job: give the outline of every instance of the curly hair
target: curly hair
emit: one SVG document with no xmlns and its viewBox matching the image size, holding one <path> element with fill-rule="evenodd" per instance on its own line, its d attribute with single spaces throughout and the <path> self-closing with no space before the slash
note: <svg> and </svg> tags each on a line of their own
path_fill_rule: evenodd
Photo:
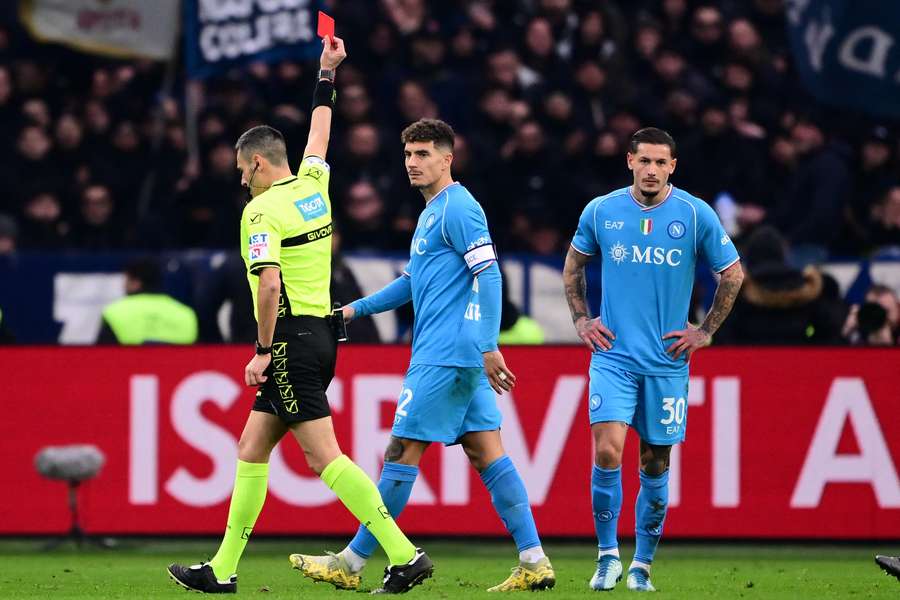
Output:
<svg viewBox="0 0 900 600">
<path fill-rule="evenodd" d="M 445 122 L 437 119 L 420 119 L 405 128 L 401 134 L 401 142 L 405 144 L 416 142 L 424 142 L 433 141 L 436 147 L 443 147 L 444 149 L 452 151 L 454 146 L 455 134 L 451 126 Z"/>
</svg>

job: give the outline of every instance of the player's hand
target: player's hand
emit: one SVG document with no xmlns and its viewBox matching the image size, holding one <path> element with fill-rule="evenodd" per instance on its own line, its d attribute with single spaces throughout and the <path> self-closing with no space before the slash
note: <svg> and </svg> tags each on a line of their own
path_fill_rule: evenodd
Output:
<svg viewBox="0 0 900 600">
<path fill-rule="evenodd" d="M 349 305 L 345 305 L 347 306 L 342 306 L 342 313 L 344 322 L 347 323 L 351 322 L 355 316 L 355 308 Z"/>
<path fill-rule="evenodd" d="M 580 317 L 575 323 L 576 330 L 579 337 L 591 351 L 598 349 L 604 351 L 612 348 L 612 340 L 615 340 L 615 335 L 601 322 L 599 317 L 592 319 L 585 317 Z"/>
<path fill-rule="evenodd" d="M 516 377 L 507 367 L 504 359 L 500 351 L 483 352 L 484 364 L 484 369 L 490 384 L 496 393 L 501 394 L 505 391 L 510 391 L 515 385 Z"/>
<path fill-rule="evenodd" d="M 249 386 L 258 386 L 265 382 L 268 378 L 263 373 L 269 365 L 271 361 L 271 354 L 261 355 L 256 354 L 245 367 L 245 384 Z"/>
<path fill-rule="evenodd" d="M 685 353 L 685 358 L 689 358 L 696 350 L 711 345 L 711 337 L 709 333 L 695 326 L 689 324 L 688 328 L 667 333 L 662 337 L 665 339 L 677 338 L 677 340 L 668 347 L 666 351 L 672 356 L 673 360 L 677 360 Z"/>
<path fill-rule="evenodd" d="M 323 48 L 320 60 L 320 67 L 324 69 L 336 69 L 345 58 L 347 54 L 343 40 L 336 36 L 332 38 L 326 35 L 323 39 Z"/>
</svg>

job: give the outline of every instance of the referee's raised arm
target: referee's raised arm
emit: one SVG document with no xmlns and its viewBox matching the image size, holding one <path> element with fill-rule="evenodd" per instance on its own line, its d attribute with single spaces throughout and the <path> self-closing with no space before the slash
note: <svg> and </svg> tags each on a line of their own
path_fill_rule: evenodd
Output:
<svg viewBox="0 0 900 600">
<path fill-rule="evenodd" d="M 325 160 L 330 137 L 331 119 L 336 97 L 334 82 L 336 69 L 346 56 L 344 41 L 338 37 L 331 38 L 327 36 L 323 39 L 323 49 L 320 59 L 320 67 L 318 79 L 314 94 L 308 140 L 302 157 L 315 156 Z"/>
</svg>

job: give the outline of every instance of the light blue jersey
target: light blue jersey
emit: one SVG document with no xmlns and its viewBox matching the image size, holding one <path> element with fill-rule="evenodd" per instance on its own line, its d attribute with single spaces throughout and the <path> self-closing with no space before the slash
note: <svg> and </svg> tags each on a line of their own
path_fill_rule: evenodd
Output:
<svg viewBox="0 0 900 600">
<path fill-rule="evenodd" d="M 600 319 L 616 336 L 611 350 L 593 352 L 592 365 L 614 367 L 645 375 L 687 375 L 688 363 L 685 354 L 676 361 L 665 350 L 675 339 L 662 340 L 665 333 L 686 328 L 697 260 L 701 257 L 718 273 L 740 260 L 737 251 L 712 208 L 701 200 L 671 185 L 668 198 L 652 208 L 645 208 L 633 198 L 630 187 L 617 190 L 591 201 L 582 212 L 572 246 L 580 253 L 599 257 L 602 261 L 602 297 Z"/>
<path fill-rule="evenodd" d="M 496 257 L 483 209 L 464 186 L 454 182 L 437 194 L 426 206 L 420 215 L 410 249 L 410 259 L 404 271 L 410 280 L 412 299 L 415 313 L 411 365 L 483 367 L 482 352 L 496 349 L 496 331 L 491 341 L 484 338 L 476 275 L 492 264 Z"/>
</svg>

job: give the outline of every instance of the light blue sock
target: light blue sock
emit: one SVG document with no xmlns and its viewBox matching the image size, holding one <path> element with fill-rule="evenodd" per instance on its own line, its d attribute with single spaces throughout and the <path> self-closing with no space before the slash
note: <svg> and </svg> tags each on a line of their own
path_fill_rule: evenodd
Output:
<svg viewBox="0 0 900 600">
<path fill-rule="evenodd" d="M 635 527 L 636 545 L 634 560 L 648 564 L 652 563 L 661 536 L 668 505 L 668 469 L 660 475 L 649 475 L 640 470 L 640 490 L 636 502 L 636 523 Z"/>
<path fill-rule="evenodd" d="M 617 525 L 622 503 L 622 494 L 621 467 L 613 469 L 607 469 L 594 465 L 592 470 L 591 485 L 592 508 L 599 550 L 609 550 L 617 548 Z"/>
<path fill-rule="evenodd" d="M 386 506 L 391 515 L 395 520 L 401 514 L 409 499 L 413 485 L 420 469 L 416 466 L 385 462 L 377 487 Z M 368 560 L 379 545 L 376 539 L 366 527 L 360 525 L 356 534 L 349 544 L 350 549 L 358 555 Z"/>
<path fill-rule="evenodd" d="M 524 484 L 510 458 L 505 455 L 490 464 L 480 475 L 483 482 L 489 492 L 496 511 L 515 541 L 519 552 L 541 545 Z"/>
</svg>

